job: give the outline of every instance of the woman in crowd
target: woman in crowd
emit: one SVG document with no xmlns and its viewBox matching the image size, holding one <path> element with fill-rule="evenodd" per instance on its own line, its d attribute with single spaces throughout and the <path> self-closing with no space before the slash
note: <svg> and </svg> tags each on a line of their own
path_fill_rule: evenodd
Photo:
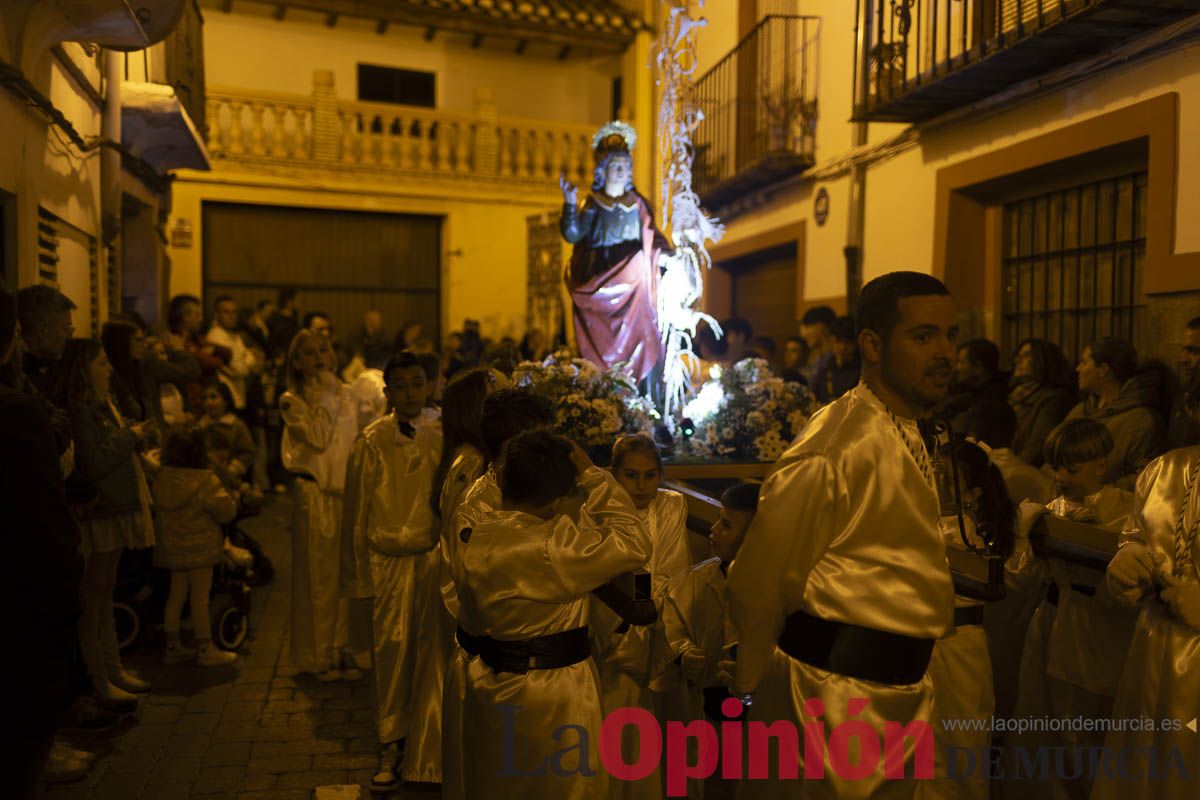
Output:
<svg viewBox="0 0 1200 800">
<path fill-rule="evenodd" d="M 1038 467 L 1043 463 L 1042 444 L 1050 431 L 1062 421 L 1075 403 L 1074 385 L 1068 362 L 1058 346 L 1048 340 L 1031 338 L 1021 342 L 1013 361 L 1013 372 L 1008 400 L 1017 416 L 1017 426 L 1011 449 L 1021 460 Z"/>
<path fill-rule="evenodd" d="M 1103 477 L 1105 483 L 1132 490 L 1139 472 L 1164 449 L 1165 423 L 1159 410 L 1160 400 L 1159 374 L 1153 370 L 1140 371 L 1137 351 L 1131 343 L 1116 338 L 1106 337 L 1097 340 L 1084 350 L 1077 369 L 1079 388 L 1087 396 L 1068 413 L 1068 420 L 1083 417 L 1101 421 L 1112 434 L 1114 445 L 1108 457 L 1108 467 Z"/>
<path fill-rule="evenodd" d="M 348 388 L 336 378 L 336 361 L 328 339 L 319 333 L 303 330 L 293 339 L 288 355 L 286 373 L 288 389 L 279 402 L 283 423 L 282 462 L 294 477 L 293 564 L 291 650 L 293 665 L 301 671 L 313 673 L 323 682 L 362 677 L 349 654 L 349 603 L 339 596 L 341 498 L 349 454 L 358 430 L 356 404 Z"/>
<path fill-rule="evenodd" d="M 121 320 L 112 320 L 103 325 L 101 336 L 103 347 L 113 371 L 112 380 L 112 395 L 118 409 L 125 418 L 130 420 L 143 421 L 149 418 L 146 413 L 144 383 L 141 373 L 141 361 L 145 352 L 145 335 L 134 323 Z"/>
<path fill-rule="evenodd" d="M 681 575 L 692 563 L 688 548 L 686 523 L 687 507 L 682 494 L 661 488 L 662 460 L 654 440 L 647 434 L 621 435 L 613 446 L 611 472 L 630 496 L 637 513 L 649 530 L 651 547 L 645 569 L 638 574 L 622 576 L 615 581 L 630 596 L 653 599 L 660 616 L 671 577 Z M 669 654 L 661 620 L 646 626 L 621 624 L 614 617 L 604 630 L 597 623 L 596 632 L 602 636 L 609 635 L 598 658 L 605 708 L 640 706 L 664 719 L 685 719 L 689 712 L 686 690 L 677 666 L 671 663 L 675 654 Z M 657 771 L 641 782 L 613 782 L 614 797 L 635 798 L 663 797 L 661 774 Z M 637 756 L 636 737 L 628 736 L 623 741 L 623 754 L 631 760 Z M 607 615 L 593 599 L 597 620 Z"/>
<path fill-rule="evenodd" d="M 95 492 L 96 498 L 82 514 L 82 553 L 86 559 L 83 583 L 83 613 L 78 631 L 83 658 L 99 699 L 115 707 L 132 710 L 137 704 L 133 693 L 149 691 L 149 684 L 126 671 L 121 663 L 114 624 L 113 594 L 122 550 L 139 549 L 154 545 L 154 531 L 150 511 L 150 496 L 138 453 L 146 447 L 146 423 L 127 423 L 116 407 L 111 396 L 112 368 L 99 341 L 73 338 L 68 344 L 56 375 L 56 401 L 68 410 L 76 445 L 76 474 Z"/>
</svg>

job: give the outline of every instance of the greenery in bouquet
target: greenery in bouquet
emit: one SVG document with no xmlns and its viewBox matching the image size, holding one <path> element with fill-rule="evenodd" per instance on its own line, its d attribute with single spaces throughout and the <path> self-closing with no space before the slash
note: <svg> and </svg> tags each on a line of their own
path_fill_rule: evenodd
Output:
<svg viewBox="0 0 1200 800">
<path fill-rule="evenodd" d="M 650 401 L 639 395 L 634 380 L 622 371 L 602 369 L 589 361 L 573 357 L 569 351 L 559 351 L 542 362 L 521 362 L 513 373 L 514 385 L 547 397 L 555 404 L 557 417 L 556 432 L 573 440 L 585 448 L 609 449 L 619 434 L 651 431 L 655 420 L 655 411 Z"/>
<path fill-rule="evenodd" d="M 693 435 L 682 443 L 681 453 L 691 458 L 726 458 L 772 462 L 778 459 L 803 428 L 815 407 L 814 398 L 804 385 L 784 381 L 773 373 L 768 362 L 762 359 L 745 359 L 722 371 L 719 377 L 703 385 L 698 393 L 684 408 L 683 416 L 693 422 Z"/>
</svg>

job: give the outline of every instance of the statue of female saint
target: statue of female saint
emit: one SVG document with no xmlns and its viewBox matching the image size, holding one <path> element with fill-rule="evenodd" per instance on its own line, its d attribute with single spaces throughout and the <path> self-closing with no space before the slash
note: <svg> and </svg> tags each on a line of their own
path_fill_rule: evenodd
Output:
<svg viewBox="0 0 1200 800">
<path fill-rule="evenodd" d="M 634 379 L 654 385 L 663 359 L 657 312 L 660 257 L 673 252 L 669 243 L 655 225 L 648 202 L 633 186 L 631 152 L 637 139 L 633 128 L 621 122 L 609 122 L 593 138 L 595 164 L 591 191 L 579 208 L 576 187 L 560 176 L 564 202 L 561 224 L 563 238 L 575 245 L 565 277 L 572 299 L 577 342 L 583 357 L 603 367 L 613 367 L 623 363 Z"/>
</svg>

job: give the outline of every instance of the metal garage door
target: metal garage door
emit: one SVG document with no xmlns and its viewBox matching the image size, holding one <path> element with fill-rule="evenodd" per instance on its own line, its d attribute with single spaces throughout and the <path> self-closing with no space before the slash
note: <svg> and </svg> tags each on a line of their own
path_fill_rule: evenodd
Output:
<svg viewBox="0 0 1200 800">
<path fill-rule="evenodd" d="M 204 284 L 206 305 L 217 295 L 228 294 L 249 308 L 265 298 L 274 301 L 278 288 L 297 288 L 300 313 L 319 310 L 331 316 L 341 341 L 360 325 L 365 310 L 380 309 L 390 336 L 406 321 L 419 322 L 437 345 L 440 332 L 441 217 L 256 205 L 205 202 L 203 206 Z"/>
</svg>

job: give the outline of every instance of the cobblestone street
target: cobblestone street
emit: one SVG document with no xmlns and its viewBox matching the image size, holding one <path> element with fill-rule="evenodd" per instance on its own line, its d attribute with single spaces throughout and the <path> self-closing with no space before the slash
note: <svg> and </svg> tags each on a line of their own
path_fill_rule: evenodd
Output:
<svg viewBox="0 0 1200 800">
<path fill-rule="evenodd" d="M 276 499 L 261 516 L 244 522 L 245 530 L 260 542 L 278 570 L 273 584 L 254 590 L 251 635 L 237 664 L 225 669 L 199 669 L 190 664 L 163 666 L 161 631 L 151 631 L 126 659 L 128 665 L 154 684 L 135 723 L 132 718 L 108 733 L 66 737 L 75 745 L 99 754 L 98 764 L 85 779 L 45 790 L 43 800 L 185 800 L 192 798 L 254 800 L 309 800 L 317 787 L 356 785 L 366 787 L 376 764 L 377 748 L 371 703 L 370 673 L 355 683 L 322 684 L 309 676 L 300 676 L 288 663 L 287 633 L 291 582 L 287 500 Z M 408 786 L 396 798 L 438 798 L 436 786 Z"/>
</svg>

